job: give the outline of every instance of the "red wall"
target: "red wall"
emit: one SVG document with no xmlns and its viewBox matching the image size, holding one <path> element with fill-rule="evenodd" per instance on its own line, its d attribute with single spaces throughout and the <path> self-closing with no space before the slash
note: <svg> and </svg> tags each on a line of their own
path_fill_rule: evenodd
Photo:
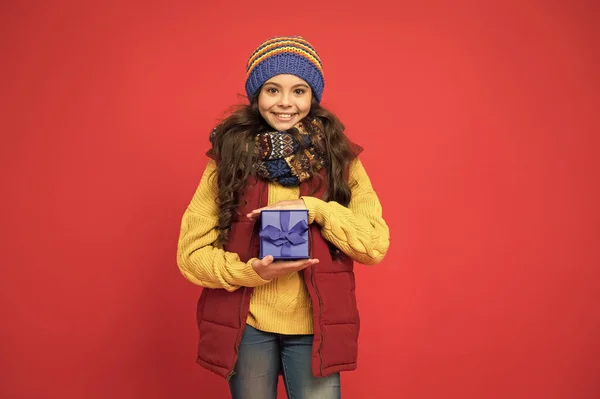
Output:
<svg viewBox="0 0 600 399">
<path fill-rule="evenodd" d="M 600 335 L 598 172 L 600 78 L 598 7 L 597 1 L 461 2 L 423 1 L 322 6 L 315 0 L 292 4 L 248 2 L 234 6 L 229 3 L 98 1 L 79 2 L 1 2 L 1 40 L 1 263 L 0 398 L 227 398 L 226 382 L 195 365 L 195 303 L 200 291 L 180 275 L 175 260 L 180 219 L 203 170 L 210 128 L 243 91 L 245 60 L 257 44 L 274 34 L 301 34 L 311 41 L 322 55 L 327 76 L 323 103 L 345 120 L 349 137 L 366 147 L 363 158 L 382 203 L 391 231 L 391 249 L 381 266 L 356 266 L 362 322 L 359 370 L 342 376 L 344 398 L 477 398 L 600 398 Z"/>
</svg>

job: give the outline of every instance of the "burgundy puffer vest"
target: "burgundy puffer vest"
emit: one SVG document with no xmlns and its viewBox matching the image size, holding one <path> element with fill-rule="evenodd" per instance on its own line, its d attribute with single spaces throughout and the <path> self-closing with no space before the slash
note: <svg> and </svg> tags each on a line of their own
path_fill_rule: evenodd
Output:
<svg viewBox="0 0 600 399">
<path fill-rule="evenodd" d="M 319 224 L 312 223 L 309 228 L 310 257 L 319 259 L 320 263 L 305 269 L 301 272 L 312 302 L 313 318 L 312 372 L 315 377 L 323 377 L 337 372 L 355 369 L 357 364 L 357 345 L 360 323 L 355 294 L 355 282 L 352 259 L 344 255 L 340 260 L 332 260 L 326 240 L 321 237 Z M 197 362 L 202 366 L 228 379 L 232 376 L 237 359 L 239 346 L 246 324 L 253 287 L 243 287 L 232 292 L 222 289 L 203 289 L 197 305 L 197 318 L 199 337 Z M 267 205 L 268 197 L 268 182 L 251 178 L 244 189 L 244 205 L 239 208 L 232 224 L 229 241 L 224 250 L 238 254 L 243 262 L 259 255 L 258 227 L 257 223 L 248 220 L 245 215 L 253 210 Z M 300 186 L 300 195 L 309 195 L 309 185 L 304 181 Z M 325 180 L 320 189 L 314 196 L 320 198 L 326 186 L 326 174 L 321 173 Z M 360 152 L 360 147 L 352 145 L 355 151 Z"/>
</svg>

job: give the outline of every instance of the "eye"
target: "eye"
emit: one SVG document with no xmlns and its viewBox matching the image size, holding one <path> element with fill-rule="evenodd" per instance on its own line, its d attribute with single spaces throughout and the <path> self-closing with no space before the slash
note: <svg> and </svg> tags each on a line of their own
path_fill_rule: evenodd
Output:
<svg viewBox="0 0 600 399">
<path fill-rule="evenodd" d="M 303 95 L 306 91 L 305 89 L 299 88 L 295 90 L 295 94 L 299 95 Z"/>
<path fill-rule="evenodd" d="M 278 92 L 277 88 L 276 88 L 272 86 L 265 88 L 265 91 L 270 94 L 274 94 Z"/>
</svg>

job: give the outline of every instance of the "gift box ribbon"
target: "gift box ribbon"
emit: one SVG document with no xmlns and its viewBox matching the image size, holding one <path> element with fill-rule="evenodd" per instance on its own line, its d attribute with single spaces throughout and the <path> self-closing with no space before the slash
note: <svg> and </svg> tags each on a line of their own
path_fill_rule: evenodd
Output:
<svg viewBox="0 0 600 399">
<path fill-rule="evenodd" d="M 267 226 L 260 231 L 259 236 L 264 239 L 277 246 L 282 246 L 281 253 L 282 257 L 287 257 L 291 256 L 291 246 L 301 244 L 307 241 L 301 235 L 307 231 L 309 226 L 305 220 L 302 220 L 297 223 L 289 230 L 290 211 L 280 211 L 280 223 L 281 229 L 271 225 Z"/>
</svg>

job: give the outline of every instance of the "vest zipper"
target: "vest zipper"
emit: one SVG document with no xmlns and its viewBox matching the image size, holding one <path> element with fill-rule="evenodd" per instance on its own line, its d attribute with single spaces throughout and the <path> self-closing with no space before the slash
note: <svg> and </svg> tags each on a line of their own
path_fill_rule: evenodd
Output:
<svg viewBox="0 0 600 399">
<path fill-rule="evenodd" d="M 322 318 L 322 304 L 320 295 L 315 282 L 315 277 L 314 267 L 316 266 L 311 266 L 312 270 L 311 280 L 319 301 L 319 313 Z M 323 361 L 321 353 L 322 345 L 323 347 L 324 337 L 323 333 L 320 328 L 320 334 L 321 340 L 320 345 L 318 351 L 317 350 L 320 360 L 320 373 L 322 377 L 323 375 Z"/>
<path fill-rule="evenodd" d="M 236 365 L 239 354 L 239 345 L 240 345 L 243 334 L 239 334 L 239 336 L 235 344 L 235 352 L 234 367 L 230 372 L 226 378 L 227 382 L 228 381 L 232 378 L 235 373 L 235 365 Z M 244 322 L 245 323 L 242 319 L 243 308 L 244 306 L 247 287 L 243 287 L 243 297 L 241 302 L 240 307 L 239 315 L 240 323 Z"/>
<path fill-rule="evenodd" d="M 315 278 L 315 265 L 311 266 L 312 271 L 311 276 L 311 282 L 315 291 L 317 295 L 319 306 L 319 314 L 322 319 L 322 300 L 316 285 Z M 320 335 L 321 339 L 318 351 L 317 352 L 319 356 L 320 360 L 320 375 L 323 376 L 323 360 L 321 352 L 324 340 L 324 336 L 322 331 L 320 327 Z M 309 248 L 311 248 L 311 253 L 313 248 L 312 243 L 312 233 L 309 229 L 309 235 L 308 233 L 309 241 Z M 311 255 L 312 258 L 312 252 Z"/>
<path fill-rule="evenodd" d="M 237 340 L 235 346 L 235 355 L 234 368 L 230 372 L 226 378 L 228 382 L 235 374 L 235 365 L 237 361 L 239 354 L 239 347 L 243 334 L 240 334 L 240 336 Z M 246 321 L 242 319 L 246 293 L 247 287 L 243 287 L 243 298 L 241 302 L 240 307 L 239 315 L 240 323 L 245 323 Z M 254 230 L 256 226 L 258 220 L 254 221 L 250 240 L 250 244 L 249 249 L 252 250 L 255 237 Z M 259 198 L 258 203 L 259 207 L 262 206 L 262 191 L 261 184 L 264 188 L 265 183 L 258 180 L 259 188 Z"/>
</svg>

